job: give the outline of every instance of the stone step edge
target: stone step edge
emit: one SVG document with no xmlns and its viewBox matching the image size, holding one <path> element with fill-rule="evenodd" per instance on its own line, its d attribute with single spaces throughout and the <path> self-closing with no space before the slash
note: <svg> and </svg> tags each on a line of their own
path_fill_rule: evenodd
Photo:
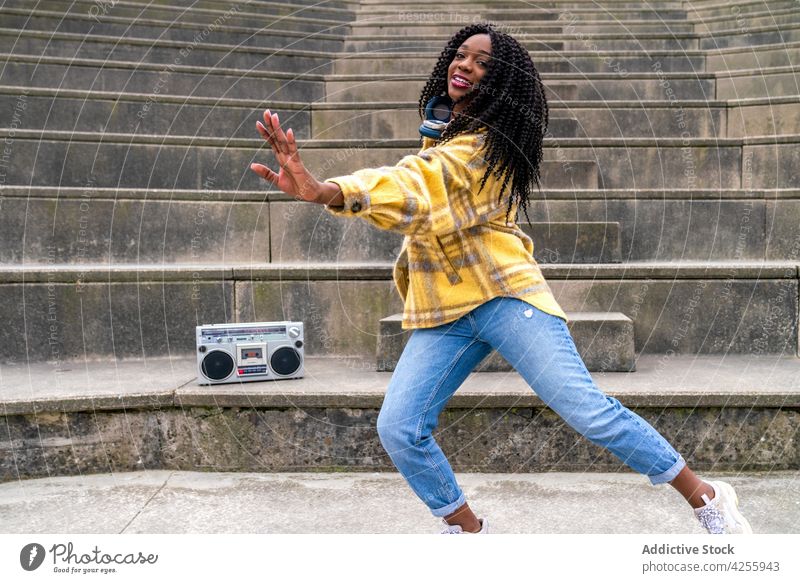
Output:
<svg viewBox="0 0 800 583">
<path fill-rule="evenodd" d="M 625 100 L 566 100 L 548 105 L 550 110 L 586 108 L 610 110 L 619 109 L 673 108 L 677 105 L 686 108 L 723 108 L 727 107 L 792 104 L 800 103 L 800 95 L 786 96 L 698 100 L 694 99 L 656 100 L 641 100 L 637 101 Z M 0 84 L 0 95 L 19 95 L 65 99 L 128 101 L 138 102 L 152 99 L 151 94 L 119 91 L 109 91 L 34 87 Z M 310 102 L 265 100 L 258 104 L 275 110 L 312 111 L 379 109 L 383 110 L 394 109 L 405 110 L 416 109 L 418 105 L 416 101 L 397 101 L 393 102 L 363 101 Z M 256 109 L 255 100 L 235 98 L 217 98 L 179 95 L 175 94 L 159 94 L 158 101 L 183 105 L 207 105 L 251 109 Z"/>
<path fill-rule="evenodd" d="M 106 43 L 141 46 L 186 49 L 186 41 L 153 39 L 145 37 L 119 37 L 107 35 L 87 35 L 78 33 L 54 32 L 34 30 L 22 30 L 0 27 L 0 35 L 12 35 L 16 38 L 22 37 L 72 41 Z M 651 57 L 660 56 L 703 56 L 723 50 L 711 48 L 707 49 L 658 49 L 645 51 L 627 50 L 575 50 L 569 51 L 559 50 L 557 55 L 568 56 L 641 56 L 645 54 Z M 206 50 L 224 51 L 225 55 L 233 53 L 276 54 L 316 58 L 324 58 L 331 54 L 317 51 L 249 46 L 218 43 L 209 43 L 202 47 Z M 708 34 L 698 33 L 640 33 L 634 37 L 610 33 L 595 33 L 583 35 L 586 40 L 610 39 L 627 40 L 642 40 L 663 38 L 672 39 L 676 38 L 699 39 L 707 38 Z M 351 35 L 320 35 L 314 38 L 338 42 L 355 41 L 397 41 L 396 36 L 389 35 L 373 36 L 365 35 L 361 38 Z M 755 27 L 748 30 L 748 34 L 762 32 L 793 30 L 800 27 L 799 23 L 793 26 L 777 25 L 770 27 Z M 577 40 L 563 34 L 535 34 L 537 40 L 558 42 Z M 438 35 L 404 37 L 405 40 L 425 40 L 446 42 L 449 37 Z M 730 31 L 714 31 L 714 36 L 744 35 L 737 28 Z M 532 58 L 539 55 L 553 55 L 553 50 L 528 50 Z M 762 48 L 777 45 L 781 43 L 770 43 L 743 48 Z M 437 53 L 430 51 L 422 51 L 421 55 L 435 57 Z M 397 51 L 388 54 L 406 55 L 409 53 Z M 354 54 L 348 51 L 340 51 L 341 55 Z M 743 47 L 734 47 L 738 51 L 742 51 Z M 518 35 L 524 41 L 526 35 Z M 308 33 L 303 33 L 303 38 L 308 37 Z M 356 55 L 363 58 L 363 52 Z"/>
<path fill-rule="evenodd" d="M 724 29 L 718 29 L 706 32 L 638 32 L 634 35 L 626 35 L 615 32 L 581 32 L 580 40 L 568 33 L 518 33 L 513 36 L 522 44 L 526 41 L 536 40 L 556 42 L 566 41 L 577 42 L 584 40 L 599 40 L 603 39 L 626 40 L 645 40 L 664 39 L 675 40 L 679 39 L 696 40 L 734 36 L 748 36 L 755 33 L 770 32 L 781 32 L 800 28 L 800 23 L 790 23 L 786 24 L 764 25 L 756 27 L 748 27 L 745 33 L 739 27 Z M 386 34 L 374 35 L 365 35 L 351 34 L 346 37 L 345 41 L 362 42 L 375 42 L 397 40 L 396 36 Z M 404 35 L 403 40 L 418 41 L 439 41 L 446 42 L 450 36 L 437 34 Z M 661 20 L 657 22 L 673 22 L 681 24 L 685 23 L 697 26 L 703 21 L 677 20 Z M 506 26 L 512 26 L 520 21 L 512 21 Z M 707 49 L 699 49 L 703 54 Z M 687 50 L 688 55 L 694 51 Z M 575 23 L 583 24 L 582 20 Z"/>
<path fill-rule="evenodd" d="M 274 9 L 295 8 L 299 11 L 310 8 L 317 11 L 354 17 L 361 2 L 346 2 L 352 7 L 348 8 L 331 7 L 324 3 L 306 4 L 299 4 L 279 2 L 267 2 L 260 0 L 251 0 L 246 3 L 246 7 L 252 9 L 261 8 L 265 10 Z M 145 7 L 163 9 L 181 14 L 186 10 L 185 6 L 172 6 L 168 4 L 153 4 L 138 2 L 131 2 L 123 0 L 115 0 L 114 5 L 117 6 L 141 9 Z M 192 6 L 192 11 L 207 13 L 211 15 L 223 15 L 231 9 L 213 8 L 200 8 Z M 35 14 L 40 12 L 55 13 L 60 17 L 69 16 L 74 17 L 83 16 L 83 13 L 66 13 L 49 10 L 34 9 L 28 10 L 26 14 Z M 264 12 L 248 12 L 240 10 L 236 13 L 247 16 L 264 17 Z M 89 5 L 90 7 L 96 3 L 89 0 L 78 0 L 70 6 Z M 322 22 L 330 22 L 325 19 L 309 17 L 294 17 L 309 20 L 318 20 Z M 97 18 L 108 18 L 112 16 L 101 12 L 97 14 Z M 231 8 L 242 3 L 233 1 L 228 3 Z M 88 18 L 94 20 L 94 15 L 89 15 L 87 10 Z M 115 18 L 131 20 L 126 17 L 113 17 Z M 279 18 L 289 18 L 279 15 L 273 15 Z M 17 8 L 14 10 L 26 10 L 23 8 Z M 335 20 L 332 22 L 348 22 Z"/>
<path fill-rule="evenodd" d="M 745 53 L 749 54 L 770 51 L 791 49 L 800 47 L 800 41 L 793 41 L 785 43 L 768 43 L 753 45 L 722 47 L 717 47 L 705 49 L 683 50 L 675 49 L 661 49 L 653 51 L 636 51 L 628 49 L 580 50 L 559 51 L 555 56 L 553 51 L 541 50 L 529 50 L 530 57 L 535 58 L 552 56 L 557 57 L 564 55 L 569 56 L 592 56 L 596 55 L 611 56 L 623 56 L 628 54 L 632 56 L 672 55 L 677 56 L 703 56 L 733 53 Z M 429 58 L 434 59 L 438 57 L 438 53 L 431 51 L 397 51 L 390 54 L 394 56 L 399 55 L 403 57 Z M 384 54 L 379 53 L 374 55 L 371 51 L 359 53 L 345 52 L 337 54 L 338 59 L 378 58 Z M 709 35 L 703 34 L 699 38 L 705 38 Z"/>
<path fill-rule="evenodd" d="M 689 0 L 684 2 L 684 7 L 687 11 L 696 10 L 703 10 L 723 8 L 729 9 L 733 6 L 739 7 L 749 5 L 755 4 L 760 6 L 764 4 L 766 0 L 732 0 L 725 2 L 720 2 L 708 4 L 702 3 L 693 3 Z"/>
<path fill-rule="evenodd" d="M 210 23 L 204 22 L 166 20 L 151 18 L 116 16 L 109 14 L 70 13 L 64 13 L 52 10 L 41 9 L 27 10 L 23 8 L 4 8 L 2 12 L 17 15 L 56 18 L 62 20 L 86 20 L 103 23 L 110 23 L 161 26 L 166 25 L 166 28 L 208 29 Z M 352 21 L 299 16 L 287 16 L 237 10 L 235 16 L 263 18 L 274 17 L 276 23 L 286 23 L 330 25 L 349 27 Z M 300 31 L 240 26 L 222 24 L 214 27 L 214 31 L 235 32 L 267 33 L 282 36 L 306 38 L 309 33 Z M 185 7 L 174 7 L 170 5 L 155 5 L 151 4 L 146 7 L 173 11 L 178 16 L 185 16 Z M 229 11 L 218 9 L 192 7 L 192 13 L 202 13 L 223 16 Z M 340 40 L 346 35 L 321 33 L 314 38 L 323 38 L 327 40 Z M 113 5 L 122 7 L 143 8 L 142 4 L 121 1 L 117 0 Z M 337 11 L 343 14 L 354 15 L 353 11 L 338 9 L 328 9 Z M 319 4 L 310 7 L 317 9 L 327 9 Z M 25 29 L 29 31 L 34 31 L 39 29 Z"/>
<path fill-rule="evenodd" d="M 0 138 L 73 143 L 79 142 L 100 143 L 104 145 L 121 144 L 127 146 L 143 145 L 246 148 L 256 150 L 260 147 L 266 147 L 262 138 L 219 138 L 204 136 L 137 134 L 110 132 L 62 131 L 0 128 Z M 585 137 L 558 137 L 545 139 L 543 148 L 556 147 L 622 147 L 627 149 L 638 147 L 731 147 L 757 145 L 800 144 L 800 134 L 781 134 L 775 135 L 732 137 Z M 400 139 L 396 138 L 378 139 L 365 138 L 359 139 L 348 138 L 331 140 L 313 139 L 295 140 L 299 147 L 309 149 L 351 148 L 390 149 L 416 148 L 420 146 L 418 139 Z"/>
<path fill-rule="evenodd" d="M 677 10 L 684 9 L 687 13 L 687 19 L 673 19 L 662 21 L 655 21 L 651 19 L 627 19 L 620 21 L 605 19 L 570 21 L 557 20 L 547 21 L 537 21 L 534 26 L 554 26 L 566 24 L 573 24 L 579 26 L 589 25 L 618 24 L 626 27 L 631 25 L 678 24 L 686 24 L 694 26 L 701 25 L 711 22 L 723 22 L 729 20 L 735 21 L 737 17 L 735 13 L 704 17 L 693 18 L 690 13 L 693 9 L 684 7 Z M 795 9 L 790 7 L 772 11 L 766 10 L 758 12 L 746 13 L 747 18 L 771 17 L 795 14 Z M 411 20 L 386 20 L 377 22 L 377 25 L 409 25 L 436 26 L 450 23 L 436 23 L 421 23 Z M 377 26 L 374 22 L 359 20 L 350 23 L 351 28 Z M 580 11 L 583 9 L 573 9 L 566 9 L 571 13 Z M 739 28 L 732 28 L 725 31 L 739 31 Z M 600 10 L 590 10 L 584 12 L 600 12 Z M 730 8 L 731 4 L 725 4 L 725 8 Z M 667 10 L 676 10 L 676 8 L 667 8 Z M 366 14 L 364 11 L 356 14 Z M 663 10 L 660 7 L 657 11 Z"/>
<path fill-rule="evenodd" d="M 149 71 L 194 74 L 256 79 L 260 78 L 271 79 L 285 79 L 294 81 L 317 82 L 357 80 L 414 80 L 425 81 L 428 77 L 424 75 L 399 75 L 395 74 L 377 75 L 344 75 L 297 73 L 248 69 L 218 68 L 199 66 L 181 65 L 102 59 L 57 57 L 11 53 L 0 53 L 0 62 L 30 63 L 39 65 L 66 65 L 70 67 L 85 67 L 105 69 L 121 69 L 137 71 Z M 716 77 L 714 72 L 693 73 L 689 72 L 663 72 L 657 73 L 642 73 L 630 72 L 625 78 L 632 79 L 676 79 L 689 78 L 712 79 Z M 618 75 L 611 73 L 541 73 L 544 79 L 560 80 L 615 79 Z M 760 72 L 763 77 L 764 71 L 771 72 L 769 68 L 748 70 L 754 75 Z M 284 50 L 282 54 L 290 54 Z"/>
<path fill-rule="evenodd" d="M 391 281 L 394 262 L 344 262 L 336 264 L 315 262 L 267 263 L 252 263 L 235 264 L 89 264 L 45 264 L 0 265 L 0 284 L 70 283 L 80 286 L 91 283 L 160 283 L 167 282 L 184 283 L 236 281 Z M 671 280 L 712 279 L 797 279 L 800 275 L 800 261 L 697 261 L 683 262 L 631 262 L 579 264 L 546 263 L 538 265 L 546 279 L 577 280 L 618 280 L 622 281 L 667 279 Z"/>
<path fill-rule="evenodd" d="M 428 76 L 424 74 L 365 74 L 349 75 L 296 73 L 228 68 L 221 69 L 209 67 L 84 58 L 77 59 L 13 53 L 0 53 L 0 61 L 13 61 L 19 63 L 34 63 L 38 65 L 61 64 L 73 67 L 85 66 L 106 69 L 127 69 L 163 72 L 168 69 L 172 72 L 209 75 L 232 76 L 239 78 L 271 78 L 310 82 L 355 81 L 390 81 L 394 80 L 419 81 L 427 80 Z M 629 72 L 625 79 L 712 79 L 739 76 L 761 76 L 799 71 L 800 65 L 718 71 L 693 72 L 689 71 L 670 72 L 666 71 L 650 72 Z M 599 79 L 615 80 L 620 76 L 612 72 L 541 73 L 541 78 L 552 81 L 561 81 Z"/>
<path fill-rule="evenodd" d="M 84 391 L 29 399 L 0 398 L 0 416 L 102 410 L 157 410 L 167 408 L 199 407 L 208 408 L 320 408 L 331 407 L 380 408 L 392 372 L 358 371 L 356 363 L 346 357 L 309 357 L 305 359 L 312 367 L 314 362 L 336 361 L 360 377 L 356 391 L 345 386 L 336 392 L 306 389 L 306 379 L 314 380 L 307 371 L 305 379 L 200 386 L 194 373 L 180 374 L 181 379 L 171 388 L 137 392 L 98 392 Z M 752 389 L 724 390 L 726 381 L 720 381 L 721 389 L 681 389 L 647 388 L 649 373 L 601 373 L 595 372 L 592 378 L 602 381 L 616 378 L 639 379 L 646 385 L 643 389 L 603 390 L 631 407 L 684 408 L 710 407 L 715 408 L 800 408 L 800 389 L 775 391 L 763 386 L 763 372 L 751 373 Z M 544 403 L 515 372 L 474 372 L 448 403 L 448 408 L 544 408 Z M 177 365 L 187 369 L 194 366 L 194 356 L 162 359 L 166 371 Z M 89 362 L 88 367 L 115 369 L 121 361 L 109 359 Z M 482 378 L 496 385 L 498 378 L 503 380 L 503 389 L 490 391 L 476 386 Z M 690 355 L 673 355 L 669 358 L 673 362 L 686 361 L 687 365 L 695 364 L 697 357 Z M 59 361 L 58 366 L 87 367 L 87 361 Z M 724 359 L 741 361 L 743 369 L 753 357 L 727 355 Z M 53 363 L 35 363 L 32 367 L 41 369 L 52 375 Z M 160 359 L 148 359 L 149 368 Z M 371 379 L 364 379 L 364 375 L 372 375 Z M 647 355 L 655 359 L 659 355 Z"/>
<path fill-rule="evenodd" d="M 156 189 L 138 188 L 43 186 L 0 185 L 0 192 L 4 197 L 25 198 L 43 198 L 109 200 L 216 202 L 246 203 L 253 202 L 297 202 L 295 198 L 281 191 L 269 190 Z M 596 189 L 555 189 L 543 188 L 541 194 L 544 200 L 704 200 L 712 201 L 787 200 L 800 199 L 800 188 L 768 189 Z"/>
</svg>

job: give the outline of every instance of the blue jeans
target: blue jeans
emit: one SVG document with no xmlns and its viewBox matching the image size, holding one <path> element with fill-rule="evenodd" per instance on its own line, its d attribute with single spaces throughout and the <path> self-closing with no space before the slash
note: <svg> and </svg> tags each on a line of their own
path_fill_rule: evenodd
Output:
<svg viewBox="0 0 800 583">
<path fill-rule="evenodd" d="M 562 319 L 544 312 L 522 300 L 510 297 L 495 297 L 453 322 L 430 328 L 414 329 L 393 373 L 377 422 L 377 429 L 381 443 L 405 480 L 436 517 L 448 516 L 466 502 L 448 461 L 432 435 L 441 412 L 450 398 L 476 366 L 494 349 L 521 375 L 546 405 L 562 417 L 566 423 L 592 442 L 605 448 L 638 473 L 645 474 L 653 485 L 672 481 L 686 464 L 684 458 L 645 420 L 625 407 L 615 398 L 604 394 L 595 384 L 576 349 L 566 324 Z"/>
</svg>

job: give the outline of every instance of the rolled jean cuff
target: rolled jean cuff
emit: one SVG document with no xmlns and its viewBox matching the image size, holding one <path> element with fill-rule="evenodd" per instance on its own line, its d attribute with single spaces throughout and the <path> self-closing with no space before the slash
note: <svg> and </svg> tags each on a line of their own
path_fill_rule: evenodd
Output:
<svg viewBox="0 0 800 583">
<path fill-rule="evenodd" d="M 654 476 L 649 476 L 652 485 L 656 485 L 670 481 L 674 479 L 686 465 L 684 458 L 679 454 L 678 460 L 669 469 L 662 473 Z"/>
<path fill-rule="evenodd" d="M 466 503 L 465 495 L 462 493 L 456 501 L 444 507 L 437 509 L 431 509 L 433 516 L 439 517 L 443 517 L 452 513 Z"/>
</svg>

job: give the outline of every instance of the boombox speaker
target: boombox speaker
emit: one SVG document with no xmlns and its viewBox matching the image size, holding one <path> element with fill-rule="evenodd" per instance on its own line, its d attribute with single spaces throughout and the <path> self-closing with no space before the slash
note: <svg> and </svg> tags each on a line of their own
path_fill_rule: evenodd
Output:
<svg viewBox="0 0 800 583">
<path fill-rule="evenodd" d="M 196 327 L 198 383 L 202 385 L 240 382 L 302 378 L 304 374 L 304 349 L 303 322 L 270 322 L 202 325 Z"/>
</svg>

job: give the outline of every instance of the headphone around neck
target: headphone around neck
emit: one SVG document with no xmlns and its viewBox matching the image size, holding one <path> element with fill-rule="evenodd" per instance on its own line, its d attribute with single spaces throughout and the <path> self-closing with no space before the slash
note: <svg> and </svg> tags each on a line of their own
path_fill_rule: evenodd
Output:
<svg viewBox="0 0 800 583">
<path fill-rule="evenodd" d="M 437 139 L 441 138 L 441 134 L 449 122 L 451 117 L 453 101 L 448 95 L 441 95 L 431 98 L 428 102 L 425 109 L 425 119 L 418 129 L 422 136 Z"/>
</svg>

